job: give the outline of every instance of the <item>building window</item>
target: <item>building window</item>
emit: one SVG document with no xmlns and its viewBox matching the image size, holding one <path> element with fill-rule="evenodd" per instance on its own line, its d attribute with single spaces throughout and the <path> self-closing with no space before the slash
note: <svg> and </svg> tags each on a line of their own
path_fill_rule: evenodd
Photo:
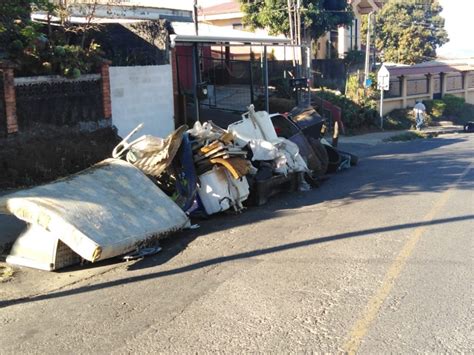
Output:
<svg viewBox="0 0 474 355">
<path fill-rule="evenodd" d="M 233 29 L 236 30 L 243 30 L 244 28 L 242 24 L 243 23 L 233 23 L 232 26 Z"/>
</svg>

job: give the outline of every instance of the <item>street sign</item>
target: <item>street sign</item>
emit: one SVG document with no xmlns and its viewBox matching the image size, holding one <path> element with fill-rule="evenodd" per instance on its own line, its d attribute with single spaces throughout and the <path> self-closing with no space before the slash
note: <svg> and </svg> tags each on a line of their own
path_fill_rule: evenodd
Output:
<svg viewBox="0 0 474 355">
<path fill-rule="evenodd" d="M 383 128 L 383 111 L 384 91 L 385 91 L 389 90 L 390 76 L 390 74 L 388 70 L 385 66 L 384 64 L 380 69 L 377 74 L 377 87 L 380 91 L 380 125 L 382 130 Z"/>
<path fill-rule="evenodd" d="M 388 70 L 385 66 L 384 64 L 380 69 L 377 74 L 377 88 L 380 90 L 385 90 L 385 91 L 389 90 L 390 74 Z"/>
<path fill-rule="evenodd" d="M 369 79 L 366 79 L 365 83 L 365 87 L 368 88 L 372 85 L 372 79 L 368 78 Z"/>
</svg>

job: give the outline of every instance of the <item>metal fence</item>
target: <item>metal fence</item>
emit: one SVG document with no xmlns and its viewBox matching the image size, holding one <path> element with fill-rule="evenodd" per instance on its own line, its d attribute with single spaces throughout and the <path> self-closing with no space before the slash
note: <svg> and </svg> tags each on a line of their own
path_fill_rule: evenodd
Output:
<svg viewBox="0 0 474 355">
<path fill-rule="evenodd" d="M 418 78 L 414 79 L 408 79 L 407 82 L 407 96 L 411 96 L 423 94 L 427 94 L 429 92 L 428 83 L 428 78 Z"/>
<path fill-rule="evenodd" d="M 5 108 L 5 104 L 4 99 L 5 101 L 4 89 L 3 76 L 1 70 L 0 72 L 0 137 L 6 136 L 7 128 L 6 115 Z"/>
<path fill-rule="evenodd" d="M 467 87 L 470 88 L 474 88 L 474 75 L 472 74 L 470 75 L 468 75 L 466 79 L 467 81 Z"/>
<path fill-rule="evenodd" d="M 97 122 L 104 118 L 103 111 L 103 104 L 101 84 L 101 78 L 99 74 L 82 75 L 80 79 L 74 80 L 60 78 L 42 77 L 22 78 L 15 80 L 16 102 L 18 122 L 20 130 L 34 126 L 35 123 L 44 123 L 59 126 L 73 126 L 81 122 L 93 121 Z"/>
<path fill-rule="evenodd" d="M 463 78 L 462 74 L 454 74 L 456 75 L 451 75 L 446 77 L 446 90 L 449 91 L 454 91 L 461 90 L 463 87 Z"/>
<path fill-rule="evenodd" d="M 395 78 L 395 79 L 390 80 L 389 91 L 385 94 L 385 98 L 392 98 L 401 97 L 401 81 L 399 78 Z"/>
<path fill-rule="evenodd" d="M 242 112 L 246 111 L 249 105 L 263 99 L 265 91 L 265 72 L 264 63 L 258 60 L 232 60 L 223 58 L 201 57 L 200 62 L 200 81 L 208 84 L 208 98 L 200 101 L 201 105 L 206 108 Z M 287 96 L 291 95 L 289 88 L 289 76 L 295 76 L 295 71 L 291 61 L 268 61 L 268 84 L 272 89 L 272 93 L 278 96 Z M 178 71 L 177 75 L 178 81 L 179 93 L 191 98 L 194 94 L 193 81 L 193 55 L 177 55 L 176 60 Z"/>
</svg>

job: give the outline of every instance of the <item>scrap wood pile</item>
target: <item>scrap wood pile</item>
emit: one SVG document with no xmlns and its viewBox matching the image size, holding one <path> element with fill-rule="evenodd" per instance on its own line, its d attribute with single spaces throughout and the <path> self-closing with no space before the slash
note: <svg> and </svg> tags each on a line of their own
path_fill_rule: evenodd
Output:
<svg viewBox="0 0 474 355">
<path fill-rule="evenodd" d="M 165 139 L 149 136 L 143 136 L 128 144 L 128 140 L 140 127 L 135 128 L 114 150 L 113 157 L 125 159 L 153 178 L 157 185 L 163 190 L 190 216 L 209 215 L 228 210 L 241 211 L 244 207 L 244 202 L 260 205 L 266 202 L 267 198 L 282 186 L 289 190 L 307 190 L 311 188 L 307 181 L 312 172 L 308 167 L 307 158 L 301 155 L 297 143 L 278 135 L 270 115 L 266 112 L 255 112 L 252 104 L 248 112 L 243 115 L 241 120 L 228 126 L 227 131 L 210 121 L 204 123 L 196 122 L 192 128 L 181 126 Z"/>
<path fill-rule="evenodd" d="M 250 173 L 251 165 L 247 159 L 247 152 L 234 144 L 234 135 L 231 133 L 215 125 L 211 122 L 207 122 L 201 125 L 198 121 L 189 132 L 194 138 L 192 145 L 193 156 L 193 160 L 195 164 L 197 174 L 200 175 L 210 170 L 215 166 L 222 166 L 231 174 L 234 179 L 239 179 Z"/>
</svg>

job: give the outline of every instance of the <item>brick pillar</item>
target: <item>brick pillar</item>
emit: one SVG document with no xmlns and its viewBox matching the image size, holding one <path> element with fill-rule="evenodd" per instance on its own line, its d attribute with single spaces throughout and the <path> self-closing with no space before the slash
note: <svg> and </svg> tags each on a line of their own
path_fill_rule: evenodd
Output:
<svg viewBox="0 0 474 355">
<path fill-rule="evenodd" d="M 18 123 L 16 109 L 16 100 L 14 80 L 14 69 L 10 67 L 6 67 L 1 69 L 3 73 L 4 97 L 3 99 L 5 103 L 6 125 L 7 130 L 7 134 L 18 133 Z"/>
<path fill-rule="evenodd" d="M 110 76 L 109 69 L 111 62 L 103 62 L 101 66 L 102 97 L 103 101 L 103 114 L 105 119 L 111 119 L 112 117 L 111 95 L 110 90 Z"/>
</svg>

